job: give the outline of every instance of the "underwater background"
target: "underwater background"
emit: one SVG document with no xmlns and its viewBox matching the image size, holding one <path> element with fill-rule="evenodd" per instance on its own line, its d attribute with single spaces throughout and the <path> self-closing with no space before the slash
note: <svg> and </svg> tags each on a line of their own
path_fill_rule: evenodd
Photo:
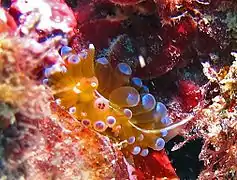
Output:
<svg viewBox="0 0 237 180">
<path fill-rule="evenodd" d="M 237 179 L 237 146 L 236 142 L 237 130 L 237 2 L 233 0 L 37 0 L 0 0 L 0 159 L 0 179 L 35 179 L 39 180 L 54 179 L 78 179 L 87 180 L 114 179 L 147 180 L 158 179 L 205 180 L 218 179 L 222 180 Z"/>
</svg>

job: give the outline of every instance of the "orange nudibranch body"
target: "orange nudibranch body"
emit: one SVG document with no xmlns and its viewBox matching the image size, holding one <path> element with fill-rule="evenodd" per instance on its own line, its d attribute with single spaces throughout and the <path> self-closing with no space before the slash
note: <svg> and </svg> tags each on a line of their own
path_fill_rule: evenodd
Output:
<svg viewBox="0 0 237 180">
<path fill-rule="evenodd" d="M 136 77 L 132 77 L 132 71 L 129 65 L 125 63 L 119 63 L 116 68 L 113 68 L 108 60 L 104 57 L 94 60 L 95 50 L 94 45 L 90 45 L 88 49 L 78 53 L 74 52 L 70 47 L 66 46 L 61 48 L 61 55 L 63 59 L 63 63 L 54 65 L 45 70 L 45 76 L 48 78 L 44 80 L 52 89 L 55 97 L 55 101 L 67 110 L 85 126 L 92 128 L 98 132 L 113 138 L 112 139 L 118 142 L 123 142 L 123 147 L 129 150 L 132 154 L 146 156 L 149 152 L 149 148 L 156 150 L 160 150 L 164 148 L 165 144 L 165 139 L 169 137 L 169 133 L 172 129 L 172 123 L 170 119 L 167 115 L 167 110 L 164 104 L 156 101 L 153 95 L 149 93 L 148 87 L 144 86 L 140 78 Z"/>
</svg>

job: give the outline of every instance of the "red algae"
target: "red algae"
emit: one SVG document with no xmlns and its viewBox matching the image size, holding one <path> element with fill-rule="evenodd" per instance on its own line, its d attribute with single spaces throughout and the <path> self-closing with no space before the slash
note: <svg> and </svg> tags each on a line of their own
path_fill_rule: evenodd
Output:
<svg viewBox="0 0 237 180">
<path fill-rule="evenodd" d="M 25 36 L 22 42 L 20 37 L 6 37 L 0 41 L 1 45 L 0 50 L 4 50 L 0 57 L 1 62 L 0 71 L 2 75 L 0 79 L 0 91 L 5 93 L 1 93 L 0 99 L 1 103 L 5 109 L 12 113 L 12 121 L 7 125 L 1 123 L 4 128 L 1 138 L 4 149 L 4 160 L 3 158 L 4 168 L 1 172 L 1 176 L 16 179 L 22 178 L 29 179 L 47 179 L 51 178 L 64 179 L 82 178 L 83 179 L 106 179 L 110 178 L 128 179 L 127 167 L 122 153 L 118 151 L 108 139 L 103 136 L 83 127 L 77 120 L 73 118 L 64 110 L 54 104 L 49 104 L 52 99 L 50 90 L 41 85 L 33 77 L 29 77 L 32 71 L 26 72 L 24 68 L 18 68 L 17 64 L 19 60 L 23 63 L 28 60 L 22 58 L 28 47 L 22 46 L 24 42 L 29 42 Z M 37 60 L 34 59 L 34 52 L 28 51 L 27 57 L 35 61 L 36 64 L 41 62 L 44 58 L 40 54 L 45 52 L 38 52 Z M 12 45 L 19 48 L 16 55 L 12 49 Z"/>
<path fill-rule="evenodd" d="M 12 16 L 6 11 L 2 8 L 0 6 L 0 33 L 3 32 L 12 32 L 16 30 L 17 26 Z"/>
<path fill-rule="evenodd" d="M 182 106 L 184 110 L 184 111 L 188 112 L 198 105 L 198 104 L 202 99 L 201 88 L 194 83 L 194 82 L 186 80 L 182 80 L 180 81 L 179 82 L 179 97 L 181 101 Z"/>
<path fill-rule="evenodd" d="M 121 20 L 111 19 L 100 19 L 102 20 L 97 20 L 88 22 L 83 24 L 84 25 L 79 26 L 79 31 L 77 31 L 72 41 L 72 46 L 73 48 L 78 50 L 79 51 L 86 47 L 85 46 L 83 42 L 87 42 L 91 41 L 97 47 L 104 47 L 108 46 L 109 42 L 108 39 L 112 39 L 114 36 L 118 35 L 119 31 L 121 28 Z M 106 30 L 105 28 L 106 26 Z"/>
<path fill-rule="evenodd" d="M 215 93 L 212 93 L 211 101 L 203 102 L 201 106 L 197 107 L 195 111 L 196 114 L 193 120 L 189 122 L 186 131 L 188 135 L 188 139 L 192 139 L 192 137 L 202 137 L 204 142 L 201 152 L 199 156 L 200 160 L 204 161 L 204 169 L 199 176 L 199 179 L 208 179 L 219 178 L 228 179 L 234 177 L 237 170 L 236 167 L 236 143 L 234 142 L 236 138 L 236 102 L 235 104 L 236 97 L 236 53 L 232 53 L 235 57 L 235 59 L 232 64 L 229 68 L 223 68 L 218 72 L 213 69 L 208 63 L 203 64 L 204 68 L 203 70 L 205 75 L 206 75 L 211 83 L 207 84 L 204 90 L 204 94 L 210 93 L 211 89 L 207 88 L 214 82 L 219 89 L 217 92 L 214 88 Z M 194 134 L 191 135 L 188 133 L 192 129 Z"/>
<path fill-rule="evenodd" d="M 128 6 L 117 7 L 112 4 L 106 4 L 98 2 L 92 3 L 83 3 L 82 8 L 85 6 L 89 9 L 90 14 L 80 16 L 80 5 L 75 9 L 79 23 L 77 31 L 73 41 L 72 46 L 80 50 L 84 46 L 80 44 L 85 43 L 84 47 L 88 46 L 88 42 L 95 44 L 98 49 L 105 52 L 105 56 L 125 56 L 121 58 L 113 58 L 112 63 L 116 62 L 127 61 L 126 51 L 121 51 L 122 55 L 115 54 L 120 51 L 114 48 L 125 45 L 125 44 L 118 39 L 124 35 L 128 35 L 127 41 L 131 41 L 131 45 L 134 50 L 133 54 L 133 58 L 128 61 L 133 68 L 135 72 L 134 74 L 138 75 L 147 79 L 158 77 L 172 70 L 182 59 L 182 57 L 185 52 L 185 47 L 190 46 L 194 38 L 195 33 L 197 29 L 196 23 L 192 17 L 188 16 L 177 18 L 177 23 L 172 26 L 162 24 L 161 20 L 154 12 L 145 16 L 141 16 L 139 11 L 145 12 L 145 7 L 149 8 L 146 3 L 140 2 L 141 6 L 137 6 L 133 9 Z M 99 7 L 111 9 L 107 11 L 114 11 L 114 14 L 110 15 L 110 14 L 102 16 L 96 11 Z M 142 57 L 146 66 L 141 67 L 138 57 Z M 100 32 L 100 34 L 92 33 L 92 29 L 96 29 L 96 32 Z M 105 27 L 106 25 L 106 29 L 102 29 Z"/>
<path fill-rule="evenodd" d="M 47 153 L 41 157 L 48 156 L 47 161 L 42 161 L 35 159 L 36 166 L 42 170 L 49 165 L 52 170 L 56 168 L 59 172 L 54 175 L 60 179 L 77 177 L 80 177 L 83 179 L 97 179 L 116 178 L 120 178 L 124 179 L 128 177 L 126 166 L 124 162 L 122 154 L 117 151 L 108 140 L 96 133 L 86 128 L 82 127 L 80 123 L 74 119 L 68 114 L 63 110 L 56 105 L 52 104 L 52 109 L 53 121 L 49 119 L 43 120 L 39 127 L 41 133 L 44 134 L 45 139 L 47 140 L 45 146 L 48 152 L 44 152 Z M 48 172 L 43 172 L 46 174 L 51 174 Z M 90 147 L 89 149 L 86 147 Z"/>
<path fill-rule="evenodd" d="M 136 169 L 136 173 L 138 177 L 138 180 L 153 179 L 159 180 L 167 178 L 166 179 L 178 180 L 179 179 L 176 174 L 164 150 L 163 151 L 157 152 L 151 152 L 147 157 L 143 157 L 139 156 L 140 157 L 134 157 L 134 161 Z"/>
<path fill-rule="evenodd" d="M 122 154 L 115 149 L 113 147 L 108 140 L 92 131 L 88 129 L 84 129 L 80 124 L 73 119 L 65 112 L 61 108 L 53 107 L 52 111 L 53 119 L 48 118 L 36 120 L 36 119 L 26 119 L 23 117 L 17 116 L 17 122 L 21 128 L 14 133 L 20 133 L 22 137 L 17 137 L 14 141 L 15 145 L 7 143 L 4 148 L 7 150 L 7 167 L 11 169 L 23 166 L 23 176 L 28 179 L 32 179 L 36 177 L 39 179 L 46 179 L 50 178 L 65 179 L 81 178 L 84 179 L 102 179 L 113 178 L 126 179 L 128 178 L 127 167 L 124 161 Z M 65 129 L 64 124 L 60 124 L 61 120 L 65 123 L 68 121 L 75 122 L 71 128 L 72 131 Z M 6 132 L 4 138 L 12 139 L 7 136 Z M 55 118 L 57 115 L 60 119 Z"/>
</svg>

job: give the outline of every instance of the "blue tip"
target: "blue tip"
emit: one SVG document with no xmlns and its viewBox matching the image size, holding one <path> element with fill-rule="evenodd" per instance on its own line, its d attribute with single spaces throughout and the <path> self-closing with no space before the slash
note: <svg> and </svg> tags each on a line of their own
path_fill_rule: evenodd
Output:
<svg viewBox="0 0 237 180">
<path fill-rule="evenodd" d="M 139 146 L 135 146 L 133 149 L 132 154 L 134 155 L 138 155 L 140 153 L 141 149 L 141 147 Z"/>
<path fill-rule="evenodd" d="M 60 52 L 61 56 L 69 54 L 72 50 L 72 48 L 68 46 L 64 46 L 62 47 Z"/>
<path fill-rule="evenodd" d="M 70 57 L 68 57 L 68 62 L 72 64 L 78 64 L 80 61 L 80 57 L 77 55 L 70 55 Z"/>
<path fill-rule="evenodd" d="M 109 127 L 113 127 L 115 124 L 116 123 L 116 119 L 112 116 L 108 116 L 106 120 L 107 124 Z"/>
<path fill-rule="evenodd" d="M 144 93 L 149 93 L 149 88 L 147 86 L 143 85 L 141 88 L 140 92 L 143 94 Z"/>
<path fill-rule="evenodd" d="M 52 68 L 46 68 L 44 71 L 44 75 L 47 77 L 49 77 L 50 76 L 52 72 Z"/>
<path fill-rule="evenodd" d="M 167 109 L 165 105 L 163 103 L 159 102 L 158 102 L 156 106 L 156 111 L 162 119 L 163 118 L 167 115 Z"/>
<path fill-rule="evenodd" d="M 42 81 L 44 85 L 47 85 L 49 81 L 49 79 L 45 78 L 47 79 L 43 79 L 43 81 Z"/>
<path fill-rule="evenodd" d="M 136 140 L 134 136 L 132 136 L 128 138 L 128 144 L 132 144 L 135 143 Z"/>
<path fill-rule="evenodd" d="M 94 124 L 94 129 L 97 131 L 104 131 L 106 128 L 106 126 L 104 122 L 102 121 L 96 121 Z"/>
<path fill-rule="evenodd" d="M 160 129 L 161 136 L 163 137 L 167 136 L 168 132 L 166 129 L 162 129 L 161 131 Z"/>
<path fill-rule="evenodd" d="M 130 105 L 134 105 L 138 103 L 139 99 L 139 97 L 137 95 L 129 93 L 127 97 L 127 103 Z"/>
<path fill-rule="evenodd" d="M 141 79 L 136 77 L 133 77 L 131 80 L 133 85 L 135 85 L 137 87 L 141 88 L 143 84 Z"/>
<path fill-rule="evenodd" d="M 149 150 L 147 149 L 143 149 L 140 154 L 141 156 L 145 157 L 149 154 Z"/>
<path fill-rule="evenodd" d="M 131 67 L 127 64 L 125 63 L 119 63 L 117 66 L 119 70 L 122 74 L 129 75 L 133 74 L 132 73 Z"/>
<path fill-rule="evenodd" d="M 168 125 L 172 122 L 170 118 L 167 116 L 165 118 L 164 116 L 161 120 L 161 121 L 164 125 Z"/>
<path fill-rule="evenodd" d="M 109 60 L 108 62 L 107 58 L 103 57 L 99 58 L 95 61 L 100 64 L 105 65 L 109 64 Z"/>
<path fill-rule="evenodd" d="M 165 142 L 163 138 L 158 138 L 155 143 L 155 150 L 159 151 L 163 149 L 165 145 Z"/>
<path fill-rule="evenodd" d="M 129 119 L 131 119 L 133 114 L 132 115 L 132 111 L 129 109 L 124 109 L 124 115 Z"/>
<path fill-rule="evenodd" d="M 145 94 L 142 98 L 142 104 L 143 108 L 147 110 L 152 109 L 155 107 L 156 103 L 156 101 L 153 95 L 151 94 Z"/>
<path fill-rule="evenodd" d="M 60 52 L 61 56 L 68 54 L 72 51 L 72 48 L 67 46 L 64 46 L 62 47 Z"/>
</svg>

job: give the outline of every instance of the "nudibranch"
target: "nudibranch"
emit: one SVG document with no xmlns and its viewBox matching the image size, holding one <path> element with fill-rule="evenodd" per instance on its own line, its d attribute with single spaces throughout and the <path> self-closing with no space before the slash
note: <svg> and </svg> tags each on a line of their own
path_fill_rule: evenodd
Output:
<svg viewBox="0 0 237 180">
<path fill-rule="evenodd" d="M 134 155 L 146 156 L 149 152 L 149 148 L 159 151 L 164 148 L 165 142 L 169 137 L 169 133 L 175 126 L 167 115 L 167 108 L 163 103 L 157 102 L 154 96 L 149 93 L 149 89 L 145 86 L 140 78 L 136 77 L 132 77 L 132 70 L 128 64 L 124 63 L 119 63 L 115 69 L 105 57 L 94 59 L 95 53 L 95 48 L 91 43 L 88 49 L 77 54 L 71 47 L 65 46 L 61 48 L 62 63 L 53 65 L 52 67 L 45 69 L 45 75 L 47 78 L 43 80 L 53 91 L 56 103 L 63 107 L 85 126 L 93 129 L 115 140 Z"/>
</svg>

